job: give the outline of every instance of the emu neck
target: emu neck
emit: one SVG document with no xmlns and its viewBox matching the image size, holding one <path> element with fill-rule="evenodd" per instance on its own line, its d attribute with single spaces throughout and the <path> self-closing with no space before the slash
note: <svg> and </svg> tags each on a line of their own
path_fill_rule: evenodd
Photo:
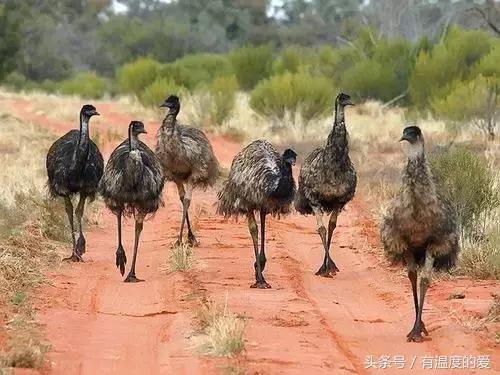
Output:
<svg viewBox="0 0 500 375">
<path fill-rule="evenodd" d="M 347 133 L 345 125 L 344 106 L 337 103 L 335 110 L 335 118 L 334 122 L 333 127 L 328 137 L 326 148 L 327 155 L 331 157 L 333 163 L 344 162 L 347 155 L 348 144 Z"/>
<path fill-rule="evenodd" d="M 278 198 L 284 198 L 290 195 L 293 190 L 294 181 L 293 180 L 292 168 L 291 164 L 284 162 L 280 169 L 281 174 L 280 179 L 278 185 L 272 194 L 273 197 Z"/>
<path fill-rule="evenodd" d="M 162 123 L 162 127 L 174 129 L 177 121 L 176 119 L 179 112 L 179 110 L 177 109 L 170 109 L 163 121 Z"/>
<path fill-rule="evenodd" d="M 403 176 L 403 185 L 409 188 L 408 191 L 411 192 L 412 198 L 420 202 L 428 202 L 435 199 L 436 195 L 436 190 L 435 185 L 426 157 L 423 144 L 412 146 L 412 148 L 409 153 L 406 167 Z"/>
<path fill-rule="evenodd" d="M 74 164 L 74 169 L 79 170 L 83 169 L 88 155 L 89 147 L 89 118 L 85 116 L 81 115 L 80 120 L 80 131 L 79 138 L 77 146 L 75 153 Z"/>
<path fill-rule="evenodd" d="M 130 151 L 132 151 L 138 149 L 139 145 L 139 140 L 137 134 L 134 134 L 129 127 L 129 147 Z"/>
</svg>

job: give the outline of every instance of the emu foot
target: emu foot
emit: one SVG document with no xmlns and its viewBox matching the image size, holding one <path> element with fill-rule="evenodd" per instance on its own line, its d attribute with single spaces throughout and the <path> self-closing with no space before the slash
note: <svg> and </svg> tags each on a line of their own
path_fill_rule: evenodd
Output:
<svg viewBox="0 0 500 375">
<path fill-rule="evenodd" d="M 325 261 L 322 266 L 320 268 L 315 274 L 316 275 L 324 277 L 333 277 L 339 270 L 335 263 L 330 259 L 327 264 Z"/>
<path fill-rule="evenodd" d="M 268 289 L 273 288 L 264 280 L 260 281 L 257 281 L 249 287 L 251 288 Z"/>
<path fill-rule="evenodd" d="M 189 233 L 188 234 L 188 245 L 191 247 L 198 247 L 200 244 L 198 240 L 196 238 L 192 232 L 191 232 Z"/>
<path fill-rule="evenodd" d="M 70 257 L 64 258 L 63 257 L 62 261 L 82 262 L 84 262 L 81 256 L 74 251 Z"/>
<path fill-rule="evenodd" d="M 417 323 L 416 322 L 413 328 L 407 335 L 407 341 L 410 342 L 422 342 L 423 338 L 422 333 L 427 336 L 429 335 L 423 322 L 421 321 Z"/>
<path fill-rule="evenodd" d="M 127 261 L 126 254 L 122 245 L 119 245 L 119 246 L 116 252 L 116 267 L 119 268 L 121 274 L 123 277 L 125 270 L 125 266 Z"/>
<path fill-rule="evenodd" d="M 75 253 L 81 256 L 86 252 L 86 241 L 83 235 L 81 233 L 80 236 L 78 238 L 75 248 Z"/>
<path fill-rule="evenodd" d="M 139 279 L 134 275 L 136 274 L 130 274 L 130 272 L 124 281 L 124 282 L 133 283 L 142 282 L 145 280 L 141 279 Z"/>
<path fill-rule="evenodd" d="M 171 248 L 173 249 L 177 247 L 182 246 L 183 243 L 181 239 L 177 239 L 175 243 L 173 244 L 172 244 Z"/>
</svg>

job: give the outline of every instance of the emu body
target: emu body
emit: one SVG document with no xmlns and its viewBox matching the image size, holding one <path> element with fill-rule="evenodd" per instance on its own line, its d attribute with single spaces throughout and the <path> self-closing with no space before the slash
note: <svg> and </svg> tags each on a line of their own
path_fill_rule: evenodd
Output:
<svg viewBox="0 0 500 375">
<path fill-rule="evenodd" d="M 142 281 L 135 276 L 135 267 L 140 236 L 143 226 L 143 222 L 147 215 L 154 214 L 162 203 L 162 192 L 164 184 L 164 177 L 161 165 L 154 152 L 144 143 L 138 139 L 139 134 L 145 133 L 144 126 L 140 121 L 132 121 L 129 127 L 129 137 L 114 150 L 106 166 L 100 185 L 100 190 L 106 205 L 117 217 L 118 223 L 118 248 L 116 252 L 116 264 L 123 276 L 127 259 L 122 243 L 121 226 L 122 216 L 134 216 L 136 221 L 134 252 L 131 268 L 125 282 L 133 282 Z"/>
<path fill-rule="evenodd" d="M 385 251 L 395 260 L 401 260 L 405 262 L 408 268 L 408 276 L 411 282 L 415 308 L 415 324 L 407 336 L 408 341 L 422 341 L 422 333 L 428 334 L 422 319 L 422 313 L 426 291 L 430 283 L 433 269 L 449 269 L 455 265 L 459 249 L 459 238 L 456 212 L 452 204 L 441 195 L 430 170 L 426 157 L 424 147 L 424 140 L 420 129 L 416 127 L 409 127 L 404 130 L 402 140 L 409 143 L 407 164 L 403 172 L 402 183 L 399 192 L 390 204 L 381 222 L 381 238 Z M 423 265 L 423 269 L 420 282 L 420 300 L 417 291 L 417 270 L 419 265 Z"/>
<path fill-rule="evenodd" d="M 218 195 L 218 213 L 226 217 L 243 215 L 247 217 L 248 224 L 253 243 L 256 260 L 254 264 L 256 281 L 251 287 L 256 288 L 271 288 L 265 280 L 262 273 L 266 265 L 265 246 L 265 221 L 267 214 L 278 216 L 289 213 L 296 189 L 291 166 L 295 164 L 296 154 L 292 149 L 286 149 L 282 156 L 270 143 L 264 140 L 258 140 L 251 143 L 238 153 L 233 160 L 228 178 L 224 186 Z M 261 234 L 261 244 L 259 253 L 258 234 L 258 227 L 255 218 L 255 211 L 260 212 Z"/>
<path fill-rule="evenodd" d="M 89 121 L 92 116 L 99 115 L 94 106 L 85 104 L 80 111 L 80 130 L 72 130 L 54 142 L 47 153 L 46 164 L 48 179 L 48 186 L 50 193 L 53 197 L 64 197 L 66 210 L 71 229 L 73 248 L 72 255 L 64 260 L 81 261 L 86 249 L 86 242 L 83 234 L 82 223 L 86 198 L 93 200 L 98 190 L 99 182 L 103 173 L 104 164 L 102 156 L 97 146 L 89 137 Z M 76 194 L 80 194 L 80 199 L 74 214 L 71 197 Z M 78 239 L 75 238 L 73 215 L 76 216 L 79 235 Z"/>
<path fill-rule="evenodd" d="M 349 156 L 348 139 L 344 114 L 345 106 L 352 105 L 349 95 L 341 93 L 337 96 L 335 103 L 335 117 L 333 127 L 329 135 L 325 146 L 313 150 L 305 160 L 301 168 L 298 181 L 299 185 L 295 202 L 295 209 L 302 214 L 312 214 L 316 216 L 318 232 L 321 238 L 325 253 L 323 263 L 316 275 L 328 277 L 339 270 L 330 256 L 330 247 L 338 216 L 343 208 L 354 196 L 357 180 L 356 173 Z M 323 223 L 323 214 L 330 214 L 328 233 Z"/>
<path fill-rule="evenodd" d="M 205 134 L 199 129 L 179 124 L 177 118 L 180 108 L 179 98 L 175 96 L 169 96 L 161 106 L 169 109 L 158 132 L 158 137 L 156 149 L 156 153 L 163 167 L 166 179 L 175 183 L 178 189 L 179 197 L 183 207 L 183 213 L 179 235 L 177 243 L 182 243 L 184 226 L 187 222 L 188 234 L 188 243 L 193 246 L 199 245 L 192 230 L 189 218 L 189 209 L 192 198 L 193 189 L 198 188 L 204 189 L 214 185 L 219 175 L 219 164 L 215 156 L 211 145 Z"/>
</svg>

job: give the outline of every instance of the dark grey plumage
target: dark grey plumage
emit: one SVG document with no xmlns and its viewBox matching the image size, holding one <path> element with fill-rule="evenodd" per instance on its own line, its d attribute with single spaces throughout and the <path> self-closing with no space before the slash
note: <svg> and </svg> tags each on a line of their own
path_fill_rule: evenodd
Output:
<svg viewBox="0 0 500 375">
<path fill-rule="evenodd" d="M 121 238 L 121 217 L 134 215 L 136 221 L 134 254 L 131 269 L 125 281 L 130 282 L 141 281 L 135 277 L 135 266 L 139 239 L 143 226 L 143 221 L 148 214 L 154 214 L 162 203 L 162 192 L 164 184 L 164 178 L 163 169 L 154 152 L 144 143 L 138 139 L 139 134 L 146 133 L 143 122 L 132 121 L 129 126 L 129 137 L 116 148 L 111 155 L 106 166 L 100 185 L 100 191 L 108 208 L 118 217 L 118 248 L 116 254 L 116 264 L 123 276 L 125 269 L 126 257 Z"/>
<path fill-rule="evenodd" d="M 82 229 L 82 220 L 86 198 L 93 200 L 97 192 L 100 179 L 103 173 L 104 162 L 101 154 L 97 146 L 89 137 L 89 121 L 92 116 L 99 114 L 93 105 L 84 105 L 80 112 L 80 129 L 70 131 L 53 143 L 48 152 L 46 159 L 46 166 L 48 178 L 48 186 L 50 193 L 53 197 L 64 196 L 66 209 L 72 233 L 73 249 L 72 255 L 65 260 L 82 261 L 81 255 L 85 252 L 86 243 Z M 75 238 L 73 219 L 73 208 L 71 197 L 77 193 L 81 196 L 75 212 L 79 233 L 78 241 Z"/>
<path fill-rule="evenodd" d="M 344 110 L 347 105 L 353 105 L 349 96 L 341 92 L 337 97 L 335 103 L 335 117 L 333 127 L 328 137 L 326 145 L 318 148 L 311 152 L 305 160 L 300 171 L 298 183 L 298 189 L 295 201 L 295 209 L 302 214 L 315 214 L 317 221 L 318 229 L 325 251 L 323 264 L 316 274 L 327 277 L 339 270 L 331 258 L 329 252 L 332 236 L 335 229 L 338 216 L 343 208 L 354 196 L 357 180 L 356 173 L 349 156 L 348 137 L 345 122 Z M 327 233 L 322 220 L 323 213 L 331 214 Z"/>
<path fill-rule="evenodd" d="M 170 95 L 161 106 L 169 109 L 167 114 L 158 132 L 158 138 L 156 152 L 164 169 L 166 179 L 176 183 L 183 208 L 183 216 L 179 235 L 178 243 L 182 242 L 184 225 L 187 221 L 188 231 L 188 243 L 196 246 L 198 243 L 192 231 L 188 212 L 194 188 L 206 188 L 214 185 L 219 175 L 219 164 L 215 156 L 211 145 L 205 134 L 199 129 L 179 124 L 177 120 L 177 116 L 180 110 L 180 102 L 178 97 Z"/>
<path fill-rule="evenodd" d="M 242 215 L 247 215 L 249 228 L 253 241 L 256 260 L 254 266 L 256 273 L 256 283 L 251 287 L 270 288 L 262 274 L 266 264 L 265 249 L 265 220 L 267 213 L 276 216 L 289 213 L 295 192 L 295 182 L 293 178 L 292 169 L 296 159 L 296 153 L 290 149 L 285 150 L 284 154 L 280 155 L 270 143 L 264 140 L 258 140 L 251 143 L 238 153 L 233 160 L 227 181 L 218 195 L 218 213 L 226 217 Z M 258 229 L 254 214 L 255 210 L 260 212 L 261 226 L 261 249 L 259 254 L 258 245 Z"/>
<path fill-rule="evenodd" d="M 425 295 L 428 287 L 433 269 L 448 269 L 455 265 L 459 249 L 459 235 L 457 215 L 453 206 L 440 192 L 434 180 L 425 155 L 423 135 L 418 127 L 413 126 L 405 128 L 401 140 L 409 143 L 407 164 L 403 172 L 402 184 L 398 194 L 392 201 L 381 221 L 381 239 L 386 252 L 396 260 L 401 259 L 408 265 L 408 276 L 412 285 L 416 316 L 414 327 L 407 336 L 408 341 L 422 341 L 422 333 L 428 334 L 422 319 L 422 314 Z M 417 265 L 423 265 L 423 269 L 420 283 L 420 302 L 417 295 Z"/>
</svg>

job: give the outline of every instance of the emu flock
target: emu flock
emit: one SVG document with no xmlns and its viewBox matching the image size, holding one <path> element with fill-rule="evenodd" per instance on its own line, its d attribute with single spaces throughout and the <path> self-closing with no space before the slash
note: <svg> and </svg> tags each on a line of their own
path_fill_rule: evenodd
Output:
<svg viewBox="0 0 500 375">
<path fill-rule="evenodd" d="M 105 168 L 103 158 L 97 146 L 89 137 L 89 119 L 100 114 L 93 105 L 84 105 L 80 112 L 80 128 L 69 132 L 57 140 L 48 151 L 46 162 L 49 190 L 52 197 L 63 197 L 73 240 L 72 254 L 64 260 L 83 261 L 86 245 L 82 229 L 82 220 L 86 198 L 93 200 L 98 193 L 102 196 L 107 207 L 117 218 L 118 243 L 116 253 L 116 266 L 124 276 L 127 260 L 122 241 L 122 217 L 135 217 L 134 251 L 131 266 L 125 282 L 143 281 L 136 277 L 136 263 L 140 237 L 145 219 L 156 212 L 163 203 L 162 192 L 166 180 L 176 183 L 182 207 L 182 220 L 175 247 L 184 242 L 184 227 L 187 226 L 187 246 L 199 246 L 188 215 L 194 189 L 212 187 L 220 177 L 220 168 L 209 140 L 201 130 L 180 124 L 177 119 L 180 109 L 180 100 L 176 95 L 169 95 L 161 106 L 168 110 L 159 130 L 155 152 L 138 138 L 147 131 L 141 121 L 130 121 L 127 138 L 112 153 Z M 345 107 L 353 105 L 349 94 L 339 93 L 335 101 L 333 126 L 324 145 L 315 149 L 305 158 L 300 170 L 297 188 L 292 171 L 297 155 L 293 149 L 286 149 L 282 154 L 267 140 L 255 140 L 245 147 L 234 157 L 228 177 L 219 192 L 217 212 L 226 217 L 246 216 L 255 255 L 255 281 L 251 288 L 271 288 L 264 278 L 266 259 L 265 248 L 266 216 L 283 217 L 293 209 L 304 215 L 314 214 L 324 253 L 323 262 L 315 275 L 332 278 L 339 270 L 331 255 L 330 248 L 339 215 L 343 208 L 354 196 L 357 182 L 356 172 L 349 156 L 348 136 L 345 121 Z M 415 309 L 415 324 L 407 336 L 408 341 L 420 342 L 428 333 L 422 319 L 424 301 L 433 270 L 448 269 L 455 265 L 459 249 L 457 215 L 452 203 L 442 194 L 432 175 L 425 155 L 424 140 L 421 130 L 414 125 L 404 129 L 401 141 L 406 143 L 407 163 L 403 171 L 401 187 L 382 220 L 380 228 L 382 244 L 387 252 L 406 264 L 413 294 Z M 79 193 L 79 201 L 74 212 L 72 197 Z M 421 265 L 420 292 L 418 294 L 417 273 Z M 73 216 L 77 219 L 78 239 L 75 235 Z M 260 243 L 256 214 L 260 216 Z M 329 215 L 327 227 L 323 223 L 324 214 Z"/>
</svg>

